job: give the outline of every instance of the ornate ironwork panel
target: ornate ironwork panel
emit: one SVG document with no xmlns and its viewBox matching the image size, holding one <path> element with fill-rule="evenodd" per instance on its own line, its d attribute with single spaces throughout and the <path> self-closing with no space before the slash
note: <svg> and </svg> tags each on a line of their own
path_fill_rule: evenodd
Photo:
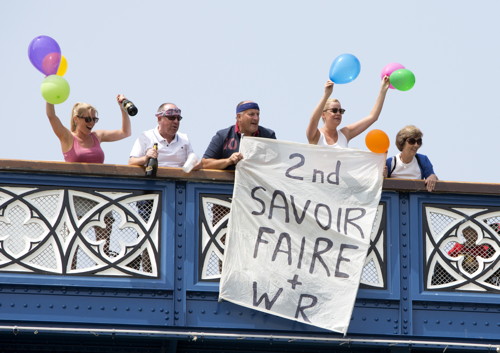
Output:
<svg viewBox="0 0 500 353">
<path fill-rule="evenodd" d="M 386 248 L 387 228 L 386 203 L 381 202 L 378 206 L 370 238 L 370 247 L 368 250 L 367 255 L 363 269 L 360 283 L 362 288 L 383 289 L 387 289 L 387 252 Z"/>
<path fill-rule="evenodd" d="M 500 292 L 500 207 L 457 206 L 451 205 L 423 204 L 423 216 L 425 276 L 425 289 L 432 290 L 491 292 Z"/>
<path fill-rule="evenodd" d="M 200 226 L 200 236 L 201 234 L 199 263 L 200 265 L 199 272 L 201 280 L 220 280 L 227 228 L 231 203 L 231 195 L 200 194 L 200 218 L 199 222 Z"/>
<path fill-rule="evenodd" d="M 142 191 L 117 191 L 61 187 L 4 186 L 0 188 L 0 272 L 19 272 L 23 273 L 136 277 L 158 277 L 160 229 L 159 215 L 161 198 L 159 191 L 146 194 Z"/>
</svg>

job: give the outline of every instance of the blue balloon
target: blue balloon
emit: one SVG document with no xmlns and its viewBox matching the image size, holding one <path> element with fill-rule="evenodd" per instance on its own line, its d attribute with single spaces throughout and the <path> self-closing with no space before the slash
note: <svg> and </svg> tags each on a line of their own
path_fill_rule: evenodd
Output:
<svg viewBox="0 0 500 353">
<path fill-rule="evenodd" d="M 354 55 L 350 54 L 342 54 L 337 57 L 333 62 L 330 68 L 330 72 L 329 74 L 330 80 L 337 84 L 342 84 L 349 83 L 356 79 L 360 72 L 360 62 Z"/>
</svg>

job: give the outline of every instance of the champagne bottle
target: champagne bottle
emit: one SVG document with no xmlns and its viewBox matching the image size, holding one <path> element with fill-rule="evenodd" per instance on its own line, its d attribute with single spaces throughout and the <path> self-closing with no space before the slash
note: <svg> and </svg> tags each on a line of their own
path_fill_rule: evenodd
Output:
<svg viewBox="0 0 500 353">
<path fill-rule="evenodd" d="M 156 158 L 149 158 L 147 165 L 145 169 L 145 175 L 151 177 L 155 177 L 157 172 L 158 166 L 158 159 Z M 158 144 L 156 143 L 154 143 L 153 148 L 156 150 L 158 150 Z"/>
<path fill-rule="evenodd" d="M 122 103 L 121 103 L 124 110 L 128 111 L 127 112 L 130 116 L 134 116 L 138 113 L 138 109 L 137 108 L 130 100 L 124 99 L 123 99 Z"/>
</svg>

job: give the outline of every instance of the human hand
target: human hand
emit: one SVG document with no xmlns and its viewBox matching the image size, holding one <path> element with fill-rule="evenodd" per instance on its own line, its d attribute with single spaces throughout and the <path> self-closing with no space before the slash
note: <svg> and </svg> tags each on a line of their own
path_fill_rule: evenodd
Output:
<svg viewBox="0 0 500 353">
<path fill-rule="evenodd" d="M 385 164 L 383 172 L 383 177 L 386 178 L 387 178 L 388 174 L 387 164 L 386 166 Z"/>
<path fill-rule="evenodd" d="M 330 80 L 328 80 L 325 84 L 325 96 L 329 97 L 332 93 L 333 91 L 334 83 Z"/>
<path fill-rule="evenodd" d="M 118 94 L 117 96 L 117 100 L 118 104 L 121 104 L 122 102 L 125 98 L 125 96 L 121 94 Z"/>
<path fill-rule="evenodd" d="M 146 157 L 151 158 L 157 158 L 158 156 L 158 152 L 155 148 L 151 148 L 146 151 Z"/>
<path fill-rule="evenodd" d="M 425 183 L 426 185 L 427 191 L 432 192 L 435 188 L 436 183 L 438 179 L 436 175 L 434 174 L 431 175 L 425 179 Z"/>
<path fill-rule="evenodd" d="M 389 76 L 388 77 L 387 75 L 383 77 L 381 81 L 381 91 L 383 92 L 387 92 L 387 89 L 388 91 L 390 85 L 390 81 Z"/>
<path fill-rule="evenodd" d="M 234 152 L 228 159 L 231 166 L 231 164 L 235 165 L 241 160 L 243 159 L 243 155 L 239 152 Z"/>
<path fill-rule="evenodd" d="M 195 171 L 195 170 L 199 170 L 203 168 L 203 164 L 201 158 L 193 168 L 192 170 Z"/>
</svg>

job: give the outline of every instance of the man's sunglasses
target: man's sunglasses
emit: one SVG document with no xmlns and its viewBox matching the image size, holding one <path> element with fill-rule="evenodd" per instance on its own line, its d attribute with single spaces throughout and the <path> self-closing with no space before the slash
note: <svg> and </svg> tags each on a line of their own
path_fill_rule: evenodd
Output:
<svg viewBox="0 0 500 353">
<path fill-rule="evenodd" d="M 330 108 L 332 109 L 327 109 L 323 111 L 330 111 L 334 114 L 337 114 L 339 112 L 341 115 L 345 113 L 345 109 L 339 108 Z"/>
<path fill-rule="evenodd" d="M 90 122 L 94 121 L 94 123 L 97 123 L 99 120 L 99 118 L 95 117 L 87 117 L 77 116 L 78 118 L 83 119 L 84 119 L 86 123 L 90 123 Z"/>
<path fill-rule="evenodd" d="M 418 145 L 422 145 L 422 138 L 414 139 L 416 138 L 408 138 L 407 140 L 406 138 L 406 143 L 407 141 L 410 145 L 414 145 L 416 142 Z"/>
<path fill-rule="evenodd" d="M 182 116 L 178 115 L 180 116 L 165 116 L 168 120 L 173 121 L 177 119 L 179 121 L 180 121 L 182 120 Z"/>
</svg>

